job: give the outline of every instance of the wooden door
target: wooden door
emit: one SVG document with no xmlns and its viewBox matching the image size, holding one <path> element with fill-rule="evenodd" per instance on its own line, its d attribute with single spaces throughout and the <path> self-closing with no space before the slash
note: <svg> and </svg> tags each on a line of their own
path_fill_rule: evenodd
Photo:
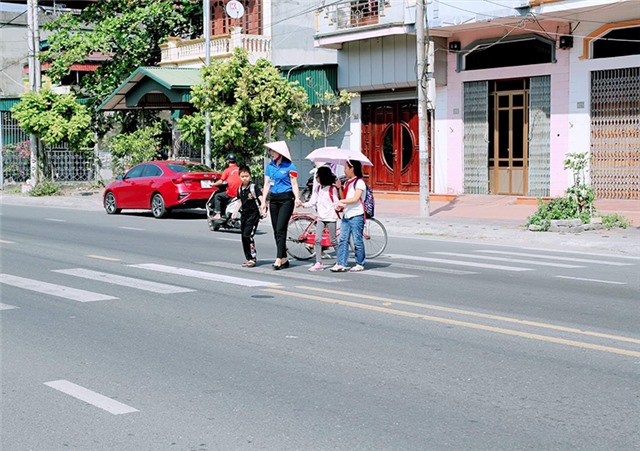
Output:
<svg viewBox="0 0 640 451">
<path fill-rule="evenodd" d="M 393 191 L 419 191 L 419 156 L 417 104 L 413 101 L 397 101 L 399 102 L 375 103 L 363 104 L 363 119 L 362 150 L 374 164 L 373 168 L 365 167 L 365 175 L 369 178 L 368 182 L 374 190 Z"/>
<path fill-rule="evenodd" d="M 490 154 L 489 163 L 492 191 L 496 194 L 517 195 L 527 195 L 528 151 L 528 112 L 527 91 L 496 92 L 490 100 L 493 107 L 493 150 Z"/>
</svg>

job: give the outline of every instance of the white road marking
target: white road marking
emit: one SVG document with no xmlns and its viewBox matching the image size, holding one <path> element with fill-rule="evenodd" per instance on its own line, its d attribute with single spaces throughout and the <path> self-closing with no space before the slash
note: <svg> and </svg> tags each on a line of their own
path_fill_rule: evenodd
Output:
<svg viewBox="0 0 640 451">
<path fill-rule="evenodd" d="M 46 221 L 59 222 L 66 222 L 66 220 L 51 218 L 45 218 Z"/>
<path fill-rule="evenodd" d="M 90 302 L 117 299 L 117 297 L 110 296 L 102 294 L 68 287 L 30 279 L 4 274 L 0 274 L 0 282 L 9 285 L 28 290 L 68 299 L 81 302 Z"/>
<path fill-rule="evenodd" d="M 507 266 L 487 264 L 456 260 L 434 258 L 397 254 L 384 254 L 388 257 L 395 259 L 400 259 L 422 261 L 455 265 L 499 270 L 519 272 L 522 271 L 530 271 L 534 269 L 528 268 Z"/>
<path fill-rule="evenodd" d="M 400 273 L 386 272 L 382 270 L 378 269 L 367 269 L 361 273 L 386 278 L 398 279 L 419 277 L 416 275 L 404 274 Z"/>
<path fill-rule="evenodd" d="M 592 253 L 574 250 L 547 249 L 545 248 L 529 248 L 525 247 L 521 249 L 537 251 L 542 252 L 548 252 L 565 253 L 572 254 L 587 255 L 601 257 L 628 259 L 640 260 L 640 256 L 630 256 L 613 254 L 599 253 Z"/>
<path fill-rule="evenodd" d="M 12 305 L 0 303 L 0 311 L 5 310 L 17 309 L 20 308 Z"/>
<path fill-rule="evenodd" d="M 216 237 L 217 240 L 222 240 L 235 242 L 239 242 L 240 240 L 240 238 L 232 238 L 220 237 Z"/>
<path fill-rule="evenodd" d="M 406 269 L 433 272 L 446 273 L 450 274 L 463 275 L 477 274 L 477 272 L 445 268 L 417 265 L 407 264 L 403 263 L 393 262 L 391 266 Z"/>
<path fill-rule="evenodd" d="M 0 243 L 5 244 L 15 244 L 15 242 L 14 241 L 4 240 L 0 240 Z"/>
<path fill-rule="evenodd" d="M 580 262 L 585 263 L 593 263 L 612 266 L 631 266 L 635 263 L 627 263 L 597 260 L 586 259 L 569 257 L 564 257 L 552 255 L 545 255 L 525 253 L 512 252 L 491 250 L 478 250 L 475 252 L 489 253 L 494 254 L 513 255 L 527 257 L 542 258 L 555 260 L 568 261 Z"/>
<path fill-rule="evenodd" d="M 121 226 L 120 229 L 130 230 L 139 231 L 143 231 L 146 230 L 142 228 L 130 227 Z"/>
<path fill-rule="evenodd" d="M 110 261 L 120 261 L 120 259 L 116 258 L 109 257 L 97 255 L 88 254 L 87 257 L 103 260 Z"/>
<path fill-rule="evenodd" d="M 115 415 L 127 414 L 128 413 L 136 412 L 139 410 L 114 400 L 110 398 L 65 380 L 58 380 L 45 383 L 44 384 L 54 389 L 106 411 Z"/>
<path fill-rule="evenodd" d="M 87 279 L 109 283 L 162 294 L 169 294 L 191 292 L 196 290 L 167 284 L 150 281 L 91 270 L 79 268 L 72 269 L 54 270 L 53 272 L 79 277 Z"/>
<path fill-rule="evenodd" d="M 148 264 L 128 265 L 132 267 L 144 269 L 183 276 L 218 282 L 233 284 L 247 287 L 270 286 L 277 286 L 277 283 L 261 281 L 252 279 L 242 278 L 217 274 L 201 271 L 164 265 L 154 264 Z"/>
<path fill-rule="evenodd" d="M 567 276 L 556 275 L 555 277 L 559 278 L 590 282 L 601 283 L 610 284 L 623 285 L 628 284 L 625 282 L 611 281 L 595 279 L 584 278 Z"/>
<path fill-rule="evenodd" d="M 278 272 L 278 277 L 282 277 L 294 279 L 309 280 L 321 282 L 335 283 L 336 282 L 343 282 L 346 280 L 333 277 L 322 276 L 317 272 L 312 273 L 307 271 L 305 274 L 296 273 L 289 270 L 283 270 Z M 245 271 L 248 273 L 256 273 L 264 275 L 273 275 L 274 271 L 270 263 L 267 265 L 261 265 L 251 268 L 247 268 L 239 267 L 238 270 Z M 209 262 L 198 262 L 201 264 L 224 268 L 229 268 L 229 262 L 211 261 Z"/>
<path fill-rule="evenodd" d="M 583 266 L 558 263 L 544 262 L 520 259 L 507 258 L 503 257 L 495 257 L 480 255 L 476 255 L 460 253 L 448 252 L 431 252 L 431 254 L 462 257 L 477 258 L 486 260 L 528 264 L 542 266 L 546 266 L 564 268 L 582 268 Z"/>
</svg>

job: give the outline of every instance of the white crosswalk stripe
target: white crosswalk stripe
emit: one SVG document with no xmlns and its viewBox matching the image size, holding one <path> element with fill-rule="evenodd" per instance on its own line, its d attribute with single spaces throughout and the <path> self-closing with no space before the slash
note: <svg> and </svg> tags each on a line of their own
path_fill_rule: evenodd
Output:
<svg viewBox="0 0 640 451">
<path fill-rule="evenodd" d="M 74 268 L 72 269 L 54 270 L 54 272 L 83 278 L 137 289 L 162 294 L 170 294 L 192 292 L 196 290 L 187 288 L 135 278 L 96 271 L 80 268 Z"/>
<path fill-rule="evenodd" d="M 385 256 L 392 259 L 411 260 L 447 264 L 457 266 L 463 266 L 479 268 L 493 269 L 497 270 L 519 272 L 532 270 L 532 268 L 527 268 L 512 266 L 497 265 L 459 260 L 435 258 L 400 254 L 385 254 Z"/>
<path fill-rule="evenodd" d="M 158 264 L 149 263 L 147 264 L 142 264 L 128 265 L 131 267 L 188 277 L 217 282 L 226 283 L 248 287 L 271 286 L 275 286 L 279 285 L 278 283 L 262 281 L 254 279 L 235 277 L 212 273 L 203 271 Z"/>
<path fill-rule="evenodd" d="M 7 274 L 0 274 L 0 283 L 24 289 L 80 302 L 90 302 L 117 299 L 117 297 L 102 294 L 68 287 L 45 282 L 32 279 L 24 278 Z"/>
<path fill-rule="evenodd" d="M 601 260 L 585 259 L 583 258 L 567 257 L 545 254 L 544 255 L 538 254 L 529 253 L 513 252 L 493 250 L 477 250 L 476 252 L 504 255 L 512 255 L 525 257 L 542 258 L 554 260 L 566 261 L 570 261 L 584 263 L 591 263 L 610 266 L 631 266 L 635 263 L 626 263 Z"/>
<path fill-rule="evenodd" d="M 483 255 L 466 254 L 462 253 L 448 252 L 431 252 L 431 254 L 449 256 L 474 258 L 494 261 L 498 261 L 516 263 L 522 263 L 531 265 L 544 266 L 563 268 L 581 268 L 585 266 L 574 265 L 559 263 L 545 262 L 530 260 L 510 258 L 504 257 L 494 257 Z"/>
<path fill-rule="evenodd" d="M 418 275 L 406 274 L 400 273 L 388 272 L 378 269 L 368 269 L 357 274 L 372 275 L 374 276 L 394 279 L 410 278 L 419 277 Z"/>
<path fill-rule="evenodd" d="M 442 273 L 460 275 L 464 275 L 477 274 L 477 272 L 456 269 L 436 267 L 432 266 L 420 265 L 409 264 L 396 262 L 393 262 L 393 268 L 399 268 L 413 270 L 421 271 Z"/>
<path fill-rule="evenodd" d="M 343 282 L 346 280 L 333 277 L 319 275 L 317 271 L 313 273 L 309 272 L 304 273 L 294 272 L 290 270 L 285 270 L 277 272 L 277 276 L 287 278 L 302 280 L 333 283 L 338 282 Z M 239 267 L 238 270 L 249 273 L 257 273 L 263 275 L 274 275 L 274 271 L 270 264 L 263 266 L 258 266 L 251 268 L 245 268 Z M 200 264 L 230 269 L 229 263 L 218 261 L 209 261 L 207 262 L 200 262 Z M 309 268 L 306 264 L 304 267 Z"/>
<path fill-rule="evenodd" d="M 5 310 L 18 309 L 19 307 L 7 304 L 1 303 L 0 304 L 0 311 Z"/>
</svg>

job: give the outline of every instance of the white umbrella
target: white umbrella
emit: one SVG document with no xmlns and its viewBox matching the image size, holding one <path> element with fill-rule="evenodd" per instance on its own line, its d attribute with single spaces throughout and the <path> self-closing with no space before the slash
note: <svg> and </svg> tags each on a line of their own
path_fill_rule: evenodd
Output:
<svg viewBox="0 0 640 451">
<path fill-rule="evenodd" d="M 359 161 L 366 166 L 374 166 L 371 162 L 362 152 L 336 147 L 323 147 L 314 150 L 308 155 L 305 158 L 313 162 L 320 162 L 340 165 L 344 165 L 349 160 L 355 160 Z"/>
</svg>

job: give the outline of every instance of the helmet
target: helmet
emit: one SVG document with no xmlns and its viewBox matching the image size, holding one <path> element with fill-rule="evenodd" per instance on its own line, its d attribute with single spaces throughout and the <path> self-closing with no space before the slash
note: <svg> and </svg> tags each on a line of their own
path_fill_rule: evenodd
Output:
<svg viewBox="0 0 640 451">
<path fill-rule="evenodd" d="M 226 158 L 227 161 L 234 163 L 236 162 L 236 158 L 235 154 L 231 153 L 229 153 Z"/>
</svg>

